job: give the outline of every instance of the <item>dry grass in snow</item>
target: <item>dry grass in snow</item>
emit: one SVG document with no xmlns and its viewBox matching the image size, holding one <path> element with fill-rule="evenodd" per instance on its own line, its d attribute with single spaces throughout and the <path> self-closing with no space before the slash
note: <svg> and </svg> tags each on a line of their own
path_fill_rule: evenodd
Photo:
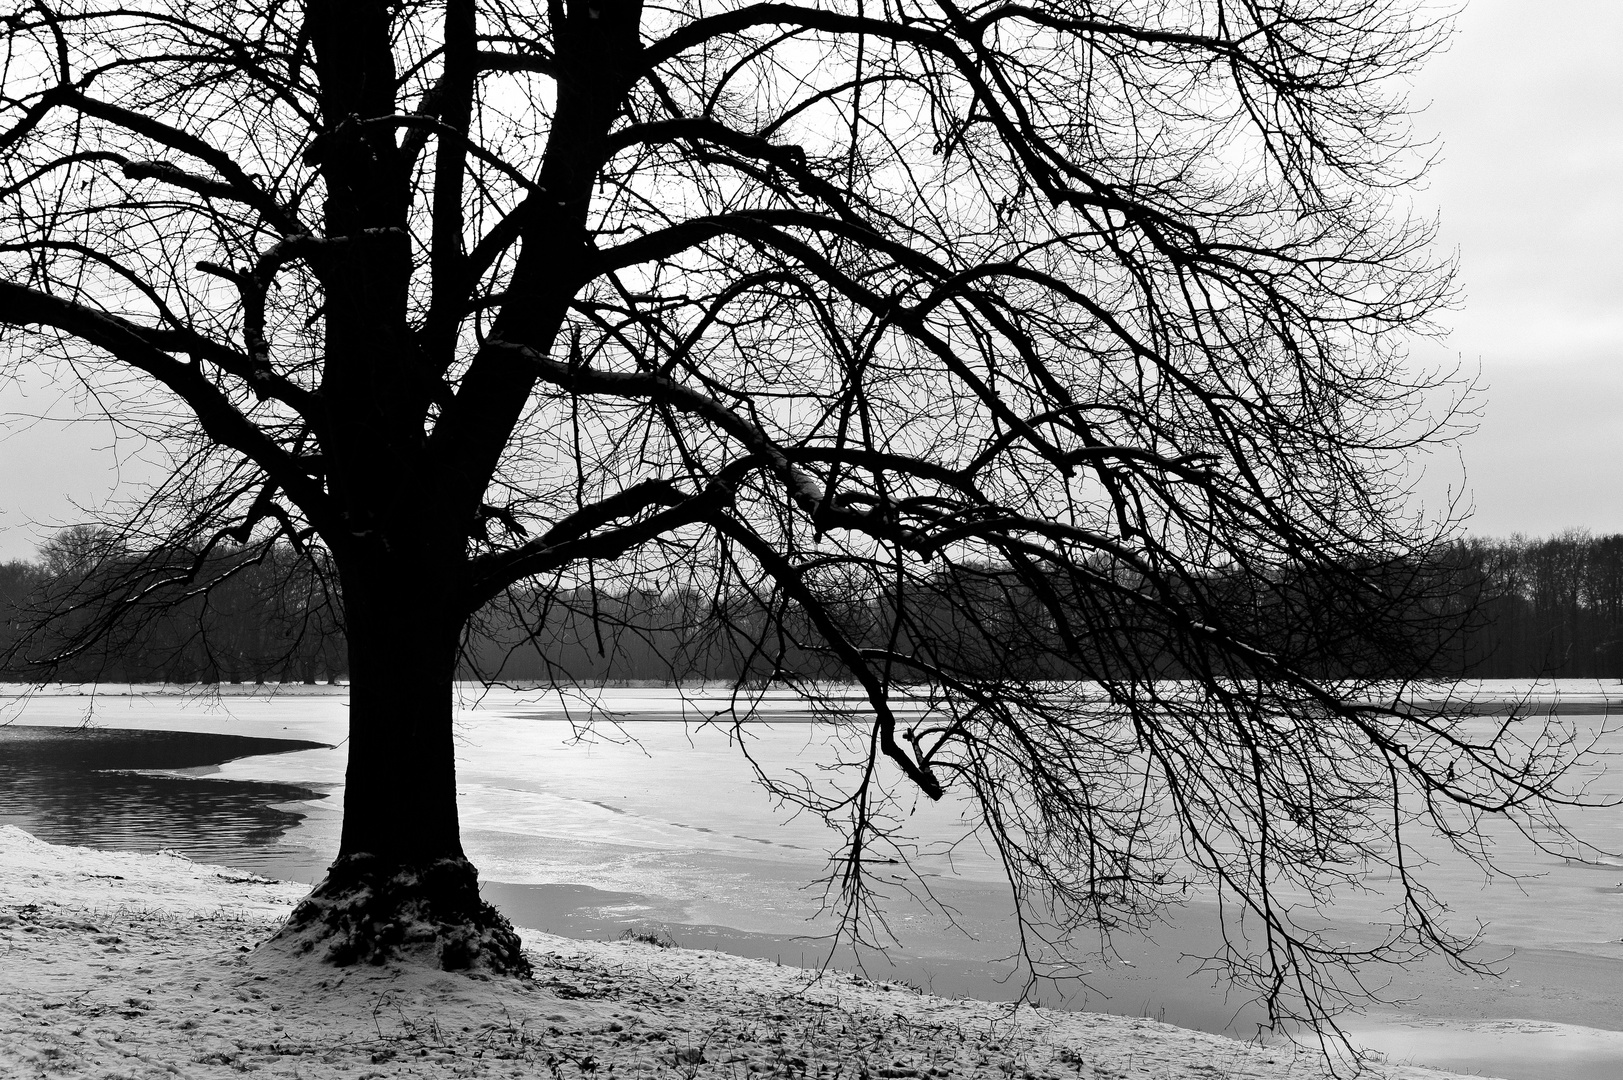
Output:
<svg viewBox="0 0 1623 1080">
<path fill-rule="evenodd" d="M 539 1080 L 968 1080 L 1304 1080 L 1322 1073 L 1314 1050 L 1252 1046 L 1147 1020 L 940 999 L 838 973 L 814 980 L 808 972 L 730 956 L 629 942 L 596 944 L 523 931 L 537 976 L 525 982 L 393 967 L 334 969 L 257 948 L 300 896 L 304 887 L 171 857 L 50 846 L 13 827 L 0 827 L 0 1077 L 191 1078 L 255 1075 L 323 1080 L 411 1077 L 533 1077 Z M 1368 1074 L 1402 1080 L 1438 1080 L 1445 1075 L 1422 1069 L 1378 1067 Z"/>
</svg>

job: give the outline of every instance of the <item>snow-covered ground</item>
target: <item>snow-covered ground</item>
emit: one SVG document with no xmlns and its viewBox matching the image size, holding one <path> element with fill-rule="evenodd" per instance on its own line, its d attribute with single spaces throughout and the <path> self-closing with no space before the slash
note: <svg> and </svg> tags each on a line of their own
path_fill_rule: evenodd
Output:
<svg viewBox="0 0 1623 1080">
<path fill-rule="evenodd" d="M 721 954 L 630 943 L 583 942 L 522 931 L 537 972 L 532 982 L 397 968 L 321 969 L 258 947 L 304 888 L 164 854 L 152 855 L 51 846 L 9 825 L 0 829 L 0 1075 L 11 1077 L 206 1078 L 253 1074 L 309 1080 L 367 1080 L 385 1077 L 545 1077 L 578 1080 L 783 1077 L 787 1080 L 1015 1080 L 1305 1080 L 1323 1075 L 1323 1059 L 1311 1048 L 1256 1046 L 1146 1020 L 948 1000 L 836 973 L 825 976 Z M 1438 1080 L 1448 1074 L 1373 1062 L 1366 1075 L 1397 1080 Z"/>
</svg>

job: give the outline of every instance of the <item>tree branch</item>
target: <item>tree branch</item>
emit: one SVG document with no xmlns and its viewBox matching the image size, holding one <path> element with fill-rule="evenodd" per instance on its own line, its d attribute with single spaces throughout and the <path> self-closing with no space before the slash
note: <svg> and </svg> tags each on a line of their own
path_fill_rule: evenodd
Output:
<svg viewBox="0 0 1623 1080">
<path fill-rule="evenodd" d="M 666 480 L 647 480 L 565 517 L 541 537 L 513 549 L 473 557 L 469 562 L 467 611 L 472 612 L 521 580 L 552 572 L 581 561 L 613 559 L 676 528 L 706 521 L 730 503 L 741 469 L 731 469 L 696 494 L 688 495 Z M 659 505 L 668 508 L 631 524 L 604 532 L 596 531 L 613 520 L 634 516 Z"/>
<path fill-rule="evenodd" d="M 9 282 L 0 282 L 0 322 L 15 325 L 40 325 L 60 330 L 111 354 L 120 361 L 151 376 L 184 401 L 210 438 L 243 454 L 265 471 L 294 499 L 314 524 L 328 523 L 328 497 L 306 472 L 302 463 L 245 416 L 193 365 L 181 363 L 160 349 L 152 333 L 121 318 Z"/>
<path fill-rule="evenodd" d="M 718 513 L 710 521 L 716 529 L 745 548 L 812 619 L 820 634 L 862 686 L 875 713 L 880 748 L 929 799 L 939 802 L 945 791 L 931 769 L 909 757 L 895 739 L 896 719 L 889 705 L 886 688 L 868 664 L 861 650 L 852 643 L 805 582 L 802 572 L 773 546 L 752 530 L 728 515 Z"/>
<path fill-rule="evenodd" d="M 309 232 L 291 212 L 255 183 L 228 155 L 196 136 L 151 117 L 88 96 L 76 90 L 65 89 L 57 95 L 60 101 L 84 113 L 155 141 L 205 162 L 224 178 L 224 189 L 230 197 L 256 209 L 267 223 L 283 236 L 305 235 Z M 157 163 L 146 163 L 156 176 L 169 180 L 173 177 L 189 177 L 180 167 Z"/>
</svg>

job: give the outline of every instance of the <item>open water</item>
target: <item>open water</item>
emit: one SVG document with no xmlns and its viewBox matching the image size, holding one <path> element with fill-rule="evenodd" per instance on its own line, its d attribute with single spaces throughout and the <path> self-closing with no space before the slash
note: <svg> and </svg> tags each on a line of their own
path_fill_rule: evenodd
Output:
<svg viewBox="0 0 1623 1080">
<path fill-rule="evenodd" d="M 197 861 L 251 865 L 263 862 L 279 840 L 303 818 L 286 807 L 318 796 L 314 790 L 293 784 L 213 778 L 219 764 L 243 757 L 312 749 L 319 744 L 231 735 L 26 725 L 0 726 L 0 825 L 16 825 L 51 843 L 151 852 L 167 849 L 183 850 Z"/>
</svg>

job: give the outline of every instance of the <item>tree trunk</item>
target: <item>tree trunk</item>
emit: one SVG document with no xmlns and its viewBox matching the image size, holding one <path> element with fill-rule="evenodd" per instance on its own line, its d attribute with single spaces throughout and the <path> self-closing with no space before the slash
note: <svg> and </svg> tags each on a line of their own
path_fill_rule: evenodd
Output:
<svg viewBox="0 0 1623 1080">
<path fill-rule="evenodd" d="M 384 562 L 343 573 L 344 601 L 350 652 L 350 732 L 342 837 L 338 857 L 309 897 L 299 905 L 276 940 L 339 964 L 382 963 L 398 958 L 428 960 L 447 970 L 474 968 L 502 972 L 528 972 L 509 921 L 478 896 L 477 871 L 462 853 L 456 800 L 452 698 L 461 616 L 435 596 L 431 583 L 454 575 L 404 573 Z"/>
</svg>

